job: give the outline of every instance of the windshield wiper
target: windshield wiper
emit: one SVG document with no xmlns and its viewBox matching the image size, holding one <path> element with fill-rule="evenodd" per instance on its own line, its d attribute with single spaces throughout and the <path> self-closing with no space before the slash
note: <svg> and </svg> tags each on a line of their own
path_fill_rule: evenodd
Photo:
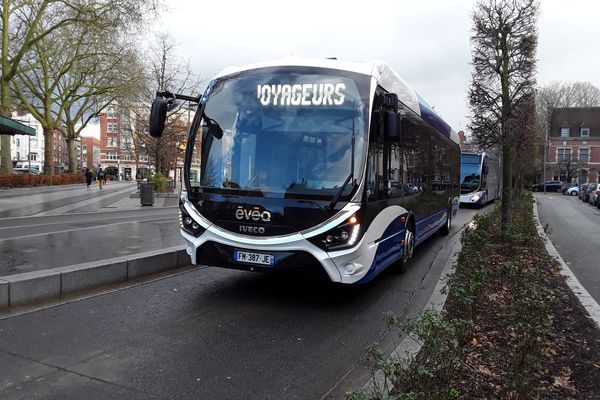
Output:
<svg viewBox="0 0 600 400">
<path fill-rule="evenodd" d="M 353 170 L 348 176 L 342 185 L 339 190 L 331 201 L 328 207 L 330 209 L 329 210 L 333 211 L 335 206 L 337 203 L 347 185 L 353 177 Z"/>
<path fill-rule="evenodd" d="M 355 144 L 355 128 L 354 124 L 355 116 L 354 114 L 352 120 L 352 127 L 351 150 L 351 169 L 350 173 L 335 196 L 334 196 L 329 205 L 329 211 L 333 211 L 335 206 L 339 200 L 345 188 L 350 181 L 353 180 L 354 168 Z M 353 105 L 353 114 L 357 111 Z"/>
</svg>

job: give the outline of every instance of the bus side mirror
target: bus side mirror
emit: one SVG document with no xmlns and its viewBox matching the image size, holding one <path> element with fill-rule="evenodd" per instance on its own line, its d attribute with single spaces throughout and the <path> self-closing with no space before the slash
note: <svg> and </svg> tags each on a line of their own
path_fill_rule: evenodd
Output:
<svg viewBox="0 0 600 400">
<path fill-rule="evenodd" d="M 386 140 L 391 141 L 399 141 L 401 136 L 401 116 L 397 112 L 391 111 L 384 111 L 384 132 Z"/>
<path fill-rule="evenodd" d="M 166 117 L 168 106 L 169 100 L 161 96 L 157 96 L 154 101 L 151 108 L 150 112 L 149 125 L 149 131 L 151 136 L 157 138 L 161 137 L 165 126 Z"/>
</svg>

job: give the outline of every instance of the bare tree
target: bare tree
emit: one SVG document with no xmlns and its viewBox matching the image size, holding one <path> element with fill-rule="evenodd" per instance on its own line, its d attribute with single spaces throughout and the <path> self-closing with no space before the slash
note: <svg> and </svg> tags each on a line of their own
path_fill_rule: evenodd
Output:
<svg viewBox="0 0 600 400">
<path fill-rule="evenodd" d="M 76 157 L 74 143 L 78 138 L 83 129 L 105 109 L 118 99 L 125 97 L 132 87 L 144 74 L 135 43 L 129 40 L 125 41 L 106 30 L 94 32 L 95 40 L 90 40 L 88 29 L 83 29 L 79 38 L 86 41 L 89 49 L 87 55 L 81 58 L 80 62 L 59 80 L 57 103 L 63 112 L 63 125 L 61 131 L 68 145 L 69 167 L 71 171 L 76 171 Z"/>
<path fill-rule="evenodd" d="M 579 176 L 580 172 L 583 165 L 576 157 L 570 157 L 570 156 L 557 163 L 555 170 L 555 172 L 559 177 L 559 179 L 564 179 L 565 182 L 573 182 L 571 181 Z"/>
<path fill-rule="evenodd" d="M 166 90 L 179 93 L 196 93 L 201 83 L 200 77 L 194 73 L 188 62 L 177 57 L 176 52 L 177 46 L 171 37 L 167 34 L 158 34 L 153 44 L 148 51 L 150 55 L 146 69 L 149 73 L 136 92 L 131 96 L 127 103 L 123 101 L 122 105 L 127 107 L 138 116 L 135 132 L 135 137 L 138 144 L 134 146 L 137 150 L 142 149 L 148 154 L 150 160 L 154 165 L 155 171 L 167 174 L 169 170 L 174 168 L 177 159 L 182 154 L 181 145 L 186 140 L 189 121 L 191 114 L 189 109 L 183 108 L 183 102 L 170 110 L 163 134 L 160 138 L 152 138 L 148 133 L 148 117 L 151 104 L 155 96 L 156 90 Z"/>
<path fill-rule="evenodd" d="M 14 106 L 12 96 L 17 85 L 14 81 L 22 74 L 28 72 L 33 68 L 38 68 L 39 64 L 31 54 L 31 50 L 36 46 L 47 47 L 39 43 L 51 35 L 56 35 L 62 30 L 75 25 L 94 26 L 98 29 L 112 29 L 125 34 L 132 26 L 140 30 L 146 17 L 152 12 L 157 12 L 162 9 L 161 0 L 138 1 L 134 0 L 3 0 L 0 6 L 0 24 L 1 41 L 0 64 L 1 68 L 0 79 L 0 114 L 10 117 Z M 4 135 L 1 140 L 0 171 L 10 172 L 12 165 L 10 157 L 10 139 Z M 49 63 L 45 68 L 49 70 L 53 67 Z M 23 66 L 23 60 L 28 60 L 28 65 Z M 28 97 L 30 107 L 34 102 Z M 50 154 L 50 161 L 54 158 Z"/>
<path fill-rule="evenodd" d="M 531 156 L 539 144 L 535 133 L 537 124 L 535 100 L 535 93 L 529 92 L 520 104 L 519 108 L 516 109 L 514 122 L 516 122 L 515 130 L 519 130 L 520 134 L 515 137 L 515 172 L 514 176 L 515 180 L 515 187 L 520 195 L 524 189 L 526 180 L 531 180 L 535 178 L 535 158 Z"/>
<path fill-rule="evenodd" d="M 474 142 L 483 149 L 500 148 L 502 152 L 503 174 L 502 229 L 505 234 L 511 221 L 513 149 L 518 145 L 520 136 L 526 134 L 517 121 L 518 110 L 524 108 L 534 89 L 535 81 L 535 53 L 537 45 L 536 25 L 538 9 L 537 0 L 479 0 L 472 15 L 473 25 L 473 34 L 471 38 L 473 71 L 469 97 L 471 116 L 469 127 L 473 134 Z"/>
</svg>

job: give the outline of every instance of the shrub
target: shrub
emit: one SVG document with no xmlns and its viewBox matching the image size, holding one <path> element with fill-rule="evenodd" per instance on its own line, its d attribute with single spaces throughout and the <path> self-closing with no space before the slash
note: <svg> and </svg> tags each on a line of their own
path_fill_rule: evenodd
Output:
<svg viewBox="0 0 600 400">
<path fill-rule="evenodd" d="M 39 175 L 26 173 L 20 174 L 4 174 L 0 175 L 0 187 L 10 187 L 14 188 L 21 187 L 28 187 L 51 184 L 54 185 L 83 183 L 85 179 L 84 175 L 80 174 L 70 174 L 66 173 L 49 177 L 43 175 Z"/>
<path fill-rule="evenodd" d="M 152 176 L 151 180 L 154 186 L 155 191 L 158 192 L 164 192 L 168 191 L 169 186 L 168 183 L 168 179 L 162 173 L 158 172 L 156 174 Z"/>
</svg>

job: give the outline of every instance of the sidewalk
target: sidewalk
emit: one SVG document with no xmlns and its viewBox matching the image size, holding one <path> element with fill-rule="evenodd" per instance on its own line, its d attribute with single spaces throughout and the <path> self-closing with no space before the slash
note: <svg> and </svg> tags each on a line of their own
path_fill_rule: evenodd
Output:
<svg viewBox="0 0 600 400">
<path fill-rule="evenodd" d="M 0 308 L 59 296 L 70 292 L 104 285 L 188 265 L 190 260 L 181 249 L 183 245 L 177 222 L 178 191 L 167 195 L 155 193 L 153 206 L 142 206 L 135 182 L 111 182 L 101 190 L 96 183 L 91 188 L 81 185 L 8 189 L 0 191 L 0 228 L 4 234 L 0 240 L 3 256 L 0 262 Z"/>
<path fill-rule="evenodd" d="M 141 204 L 135 182 L 111 182 L 102 189 L 99 189 L 98 185 L 94 184 L 89 188 L 82 184 L 57 187 L 41 187 L 8 189 L 0 191 L 0 218 L 53 216 L 71 213 L 81 213 L 108 212 L 118 210 L 136 210 L 144 208 Z M 155 193 L 153 207 L 144 207 L 150 208 L 176 207 L 178 203 L 178 192 L 169 193 L 169 197 L 162 197 Z"/>
</svg>

